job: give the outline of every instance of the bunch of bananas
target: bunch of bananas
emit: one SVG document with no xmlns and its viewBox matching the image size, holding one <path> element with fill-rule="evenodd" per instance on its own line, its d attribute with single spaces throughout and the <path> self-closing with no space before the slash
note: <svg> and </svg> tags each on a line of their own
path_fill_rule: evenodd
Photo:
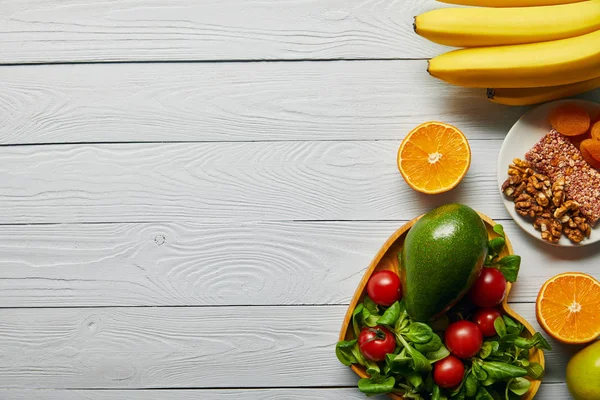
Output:
<svg viewBox="0 0 600 400">
<path fill-rule="evenodd" d="M 428 72 L 435 77 L 460 86 L 488 88 L 487 93 L 491 101 L 511 105 L 528 105 L 570 96 L 600 87 L 600 0 L 441 0 L 450 3 L 480 7 L 446 8 L 426 12 L 416 17 L 414 26 L 416 33 L 436 43 L 464 48 L 434 57 L 429 62 Z"/>
</svg>

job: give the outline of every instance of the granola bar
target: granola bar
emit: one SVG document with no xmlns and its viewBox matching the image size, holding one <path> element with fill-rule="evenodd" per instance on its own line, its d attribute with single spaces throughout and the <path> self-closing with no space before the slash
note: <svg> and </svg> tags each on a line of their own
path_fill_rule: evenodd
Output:
<svg viewBox="0 0 600 400">
<path fill-rule="evenodd" d="M 526 153 L 525 158 L 532 163 L 535 169 L 548 176 L 554 181 L 563 178 L 565 182 L 565 188 L 566 198 L 576 201 L 579 205 L 581 213 L 592 227 L 600 218 L 600 173 L 594 169 L 583 159 L 579 150 L 566 138 L 553 129 Z"/>
</svg>

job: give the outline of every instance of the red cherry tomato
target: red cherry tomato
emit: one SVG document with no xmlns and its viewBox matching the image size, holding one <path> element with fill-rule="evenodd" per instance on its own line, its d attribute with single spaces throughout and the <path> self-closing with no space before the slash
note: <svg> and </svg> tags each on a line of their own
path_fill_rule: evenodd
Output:
<svg viewBox="0 0 600 400">
<path fill-rule="evenodd" d="M 501 315 L 499 311 L 493 308 L 484 308 L 476 311 L 472 318 L 472 321 L 475 322 L 482 332 L 483 336 L 487 337 L 496 335 L 496 331 L 494 326 L 494 322 L 497 318 L 501 318 Z"/>
<path fill-rule="evenodd" d="M 472 322 L 463 320 L 450 324 L 446 330 L 444 336 L 444 341 L 446 346 L 451 353 L 456 356 L 464 359 L 473 357 L 478 353 L 481 347 L 483 340 L 482 332 L 476 324 Z"/>
<path fill-rule="evenodd" d="M 394 336 L 387 328 L 380 326 L 372 327 L 366 327 L 362 329 L 358 338 L 358 342 L 361 353 L 367 358 L 373 361 L 384 361 L 386 353 L 393 353 L 396 347 L 396 340 Z"/>
<path fill-rule="evenodd" d="M 385 270 L 376 273 L 372 275 L 367 284 L 367 291 L 368 295 L 376 304 L 384 306 L 389 306 L 401 298 L 401 284 L 398 275 L 391 271 Z"/>
<path fill-rule="evenodd" d="M 470 289 L 469 296 L 474 305 L 480 307 L 492 307 L 500 303 L 504 299 L 506 287 L 506 280 L 503 274 L 498 270 L 494 268 L 484 268 L 481 274 Z"/>
<path fill-rule="evenodd" d="M 434 381 L 439 387 L 451 389 L 459 385 L 463 379 L 465 369 L 463 363 L 455 356 L 450 355 L 445 358 L 435 363 L 433 367 L 433 377 Z"/>
</svg>

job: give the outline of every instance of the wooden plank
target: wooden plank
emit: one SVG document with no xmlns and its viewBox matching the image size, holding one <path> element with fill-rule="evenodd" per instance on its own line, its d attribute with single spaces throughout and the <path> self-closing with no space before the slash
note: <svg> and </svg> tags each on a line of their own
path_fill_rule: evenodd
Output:
<svg viewBox="0 0 600 400">
<path fill-rule="evenodd" d="M 444 47 L 430 43 L 413 32 L 413 16 L 440 5 L 414 0 L 403 1 L 385 0 L 269 0 L 265 1 L 227 0 L 211 0 L 199 2 L 192 0 L 172 0 L 166 3 L 152 0 L 130 0 L 115 2 L 99 2 L 92 0 L 63 1 L 23 0 L 4 0 L 0 6 L 0 24 L 2 31 L 0 38 L 0 63 L 89 62 L 121 61 L 227 60 L 374 58 L 406 58 L 429 57 L 442 51 Z"/>
<path fill-rule="evenodd" d="M 0 387 L 31 388 L 148 388 L 156 387 L 221 388 L 344 386 L 354 386 L 358 380 L 349 369 L 340 364 L 334 355 L 334 346 L 346 306 L 300 306 L 259 307 L 245 307 L 108 308 L 0 309 Z M 548 367 L 545 382 L 564 382 L 564 367 L 571 354 L 577 349 L 573 346 L 563 346 L 547 354 Z M 514 304 L 516 310 L 536 326 L 533 303 Z"/>
<path fill-rule="evenodd" d="M 471 145 L 474 156 L 469 173 L 457 189 L 440 196 L 424 196 L 410 189 L 399 174 L 396 164 L 398 141 L 358 142 L 283 142 L 259 143 L 146 144 L 35 146 L 13 146 L 0 148 L 0 180 L 2 187 L 0 194 L 0 223 L 135 222 L 190 220 L 208 222 L 272 220 L 387 220 L 410 219 L 435 205 L 453 201 L 463 201 L 494 218 L 506 218 L 508 214 L 500 200 L 495 173 L 495 163 L 501 142 L 492 140 L 472 140 Z"/>
<path fill-rule="evenodd" d="M 239 400 L 276 400 L 284 398 L 290 400 L 335 400 L 339 399 L 356 400 L 364 400 L 365 396 L 355 388 L 313 388 L 307 389 L 287 388 L 285 389 L 221 389 L 205 390 L 201 389 L 163 390 L 52 390 L 40 389 L 36 390 L 28 389 L 0 389 L 0 397 L 5 400 L 120 400 L 124 399 L 133 400 L 221 400 L 235 398 Z M 565 383 L 557 383 L 549 384 L 543 383 L 536 397 L 538 399 L 565 399 L 570 397 Z M 381 400 L 387 398 L 382 396 L 374 399 Z"/>
<path fill-rule="evenodd" d="M 87 142 L 193 141 L 356 140 L 399 139 L 420 123 L 430 120 L 440 120 L 458 126 L 469 138 L 502 139 L 525 109 L 498 105 L 485 100 L 485 90 L 452 87 L 427 75 L 425 61 L 371 61 L 364 62 L 256 63 L 188 63 L 9 66 L 0 67 L 2 78 L 0 97 L 0 144 Z"/>
<path fill-rule="evenodd" d="M 2 226 L 0 230 L 0 271 L 0 304 L 5 307 L 141 306 L 170 305 L 255 305 L 348 304 L 364 270 L 383 243 L 404 222 L 291 222 L 212 224 L 186 223 L 37 225 Z M 600 253 L 592 246 L 574 249 L 558 249 L 533 240 L 511 221 L 501 221 L 517 253 L 522 256 L 522 266 L 518 282 L 514 285 L 510 299 L 519 302 L 534 302 L 542 283 L 559 272 L 572 269 L 572 259 L 578 259 L 577 270 L 588 273 L 600 279 Z"/>
</svg>

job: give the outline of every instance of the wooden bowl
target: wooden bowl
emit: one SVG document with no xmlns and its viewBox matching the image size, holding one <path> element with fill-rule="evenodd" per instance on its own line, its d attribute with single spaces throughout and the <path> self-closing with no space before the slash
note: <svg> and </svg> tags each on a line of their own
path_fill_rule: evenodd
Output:
<svg viewBox="0 0 600 400">
<path fill-rule="evenodd" d="M 391 270 L 399 274 L 399 263 L 397 258 L 398 252 L 402 249 L 405 237 L 408 231 L 420 217 L 419 216 L 403 226 L 391 235 L 379 251 L 369 266 L 362 279 L 352 299 L 345 317 L 340 334 L 339 340 L 350 340 L 354 339 L 353 329 L 351 327 L 351 321 L 352 313 L 358 303 L 362 301 L 366 291 L 366 286 L 369 279 L 374 272 L 385 270 Z M 525 328 L 525 336 L 531 337 L 535 332 L 532 326 L 523 318 L 510 308 L 507 301 L 511 287 L 511 283 L 507 283 L 506 295 L 501 305 L 503 312 L 515 320 L 521 323 Z M 499 236 L 493 230 L 493 226 L 497 224 L 485 215 L 479 213 L 486 226 L 489 239 Z M 545 367 L 545 361 L 543 351 L 535 349 L 531 349 L 529 360 L 537 362 L 543 367 Z M 539 388 L 541 381 L 537 380 L 531 382 L 530 390 L 521 397 L 522 400 L 529 400 L 533 399 Z M 351 368 L 359 377 L 363 378 L 368 377 L 364 367 L 354 363 Z M 513 249 L 508 238 L 505 235 L 506 245 L 500 255 L 501 257 L 513 254 Z M 394 394 L 388 394 L 389 397 L 396 400 L 403 400 L 402 396 Z"/>
</svg>

